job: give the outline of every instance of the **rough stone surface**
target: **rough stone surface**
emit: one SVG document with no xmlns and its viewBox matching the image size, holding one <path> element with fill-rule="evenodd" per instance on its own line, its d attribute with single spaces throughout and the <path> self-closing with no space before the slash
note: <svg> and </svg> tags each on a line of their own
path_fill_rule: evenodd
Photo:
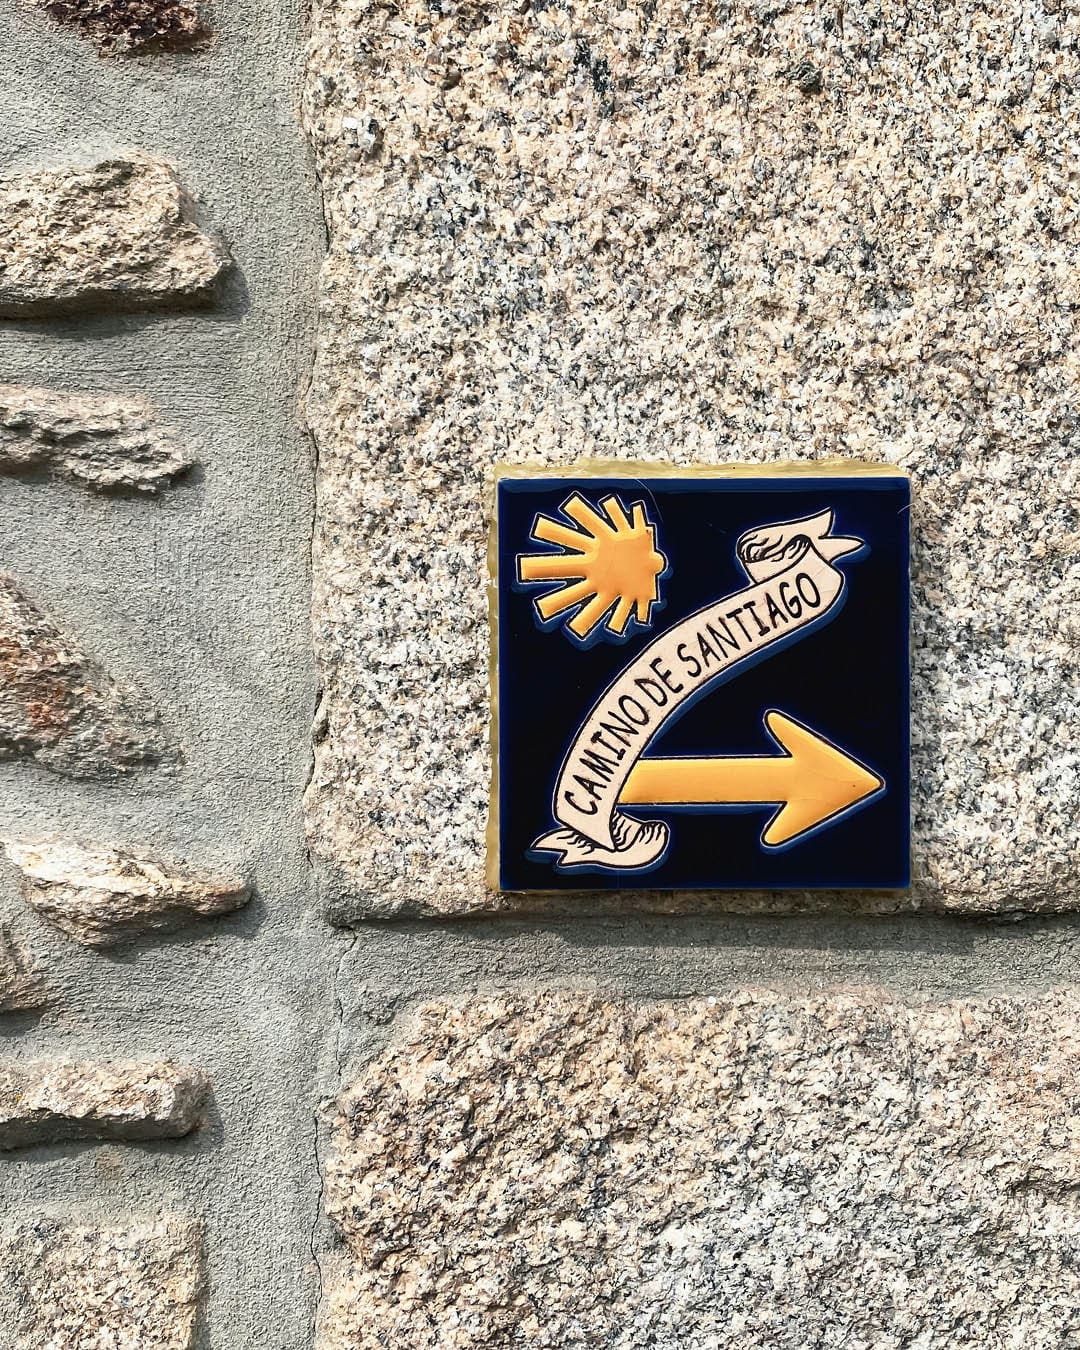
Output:
<svg viewBox="0 0 1080 1350">
<path fill-rule="evenodd" d="M 15 472 L 44 469 L 98 490 L 123 489 L 156 492 L 193 463 L 179 449 L 171 435 L 157 425 L 156 409 L 148 400 L 137 397 L 67 393 L 62 391 L 0 384 L 0 471 Z"/>
<path fill-rule="evenodd" d="M 519 1346 L 627 1350 L 897 1350 L 901 1349 L 1060 1350 L 1080 1333 L 1080 1115 L 1080 1007 L 1074 995 L 903 1007 L 877 994 L 831 994 L 805 1000 L 755 992 L 728 999 L 636 1005 L 567 997 L 482 999 L 464 1006 L 427 1005 L 403 1042 L 383 1053 L 340 1101 L 326 1173 L 328 1206 L 344 1248 L 329 1264 L 318 1350 L 414 1350 Z"/>
<path fill-rule="evenodd" d="M 38 317 L 91 309 L 136 310 L 213 302 L 216 283 L 230 263 L 223 245 L 199 228 L 193 204 L 169 165 L 143 154 L 130 154 L 86 166 L 19 174 L 0 181 L 0 317 Z"/>
<path fill-rule="evenodd" d="M 21 1222 L 0 1232 L 0 1327 L 9 1350 L 195 1350 L 197 1312 L 203 1287 L 201 1226 L 191 1219 L 168 1215 L 115 1226 L 90 1226 L 50 1218 Z"/>
<path fill-rule="evenodd" d="M 51 771 L 73 777 L 113 779 L 125 777 L 142 768 L 176 761 L 179 752 L 162 729 L 158 715 L 141 696 L 115 682 L 82 648 L 66 637 L 20 588 L 12 577 L 0 574 L 0 758 L 30 757 Z"/>
<path fill-rule="evenodd" d="M 47 839 L 31 841 L 9 840 L 3 844 L 9 860 L 21 871 L 24 898 L 40 915 L 75 940 L 93 947 L 107 947 L 135 938 L 234 911 L 247 903 L 251 890 L 241 878 L 197 872 L 186 865 L 138 851 L 105 847 L 87 847 L 66 841 Z"/>
<path fill-rule="evenodd" d="M 147 1063 L 130 1061 L 76 1063 L 43 1060 L 12 1062 L 0 1065 L 0 1149 L 14 1149 L 39 1144 L 88 1139 L 141 1140 L 182 1137 L 197 1127 L 211 1090 L 208 1077 L 196 1068 L 167 1062 Z"/>
<path fill-rule="evenodd" d="M 7 925 L 0 924 L 0 1013 L 32 1011 L 43 1007 L 47 1001 L 47 993 L 43 978 L 22 946 L 17 941 Z"/>
<path fill-rule="evenodd" d="M 915 12 L 866 3 L 723 7 L 683 3 L 458 3 L 432 10 L 425 1 L 319 0 L 309 66 L 304 119 L 317 151 L 330 232 L 310 416 L 320 449 L 314 623 L 324 691 L 308 810 L 309 835 L 347 914 L 451 913 L 552 902 L 485 895 L 482 878 L 489 777 L 485 569 L 486 479 L 495 463 L 570 464 L 585 455 L 679 463 L 858 457 L 906 467 L 914 478 L 913 750 L 915 903 L 969 911 L 1066 909 L 1080 897 L 1080 788 L 1074 732 L 1080 631 L 1080 429 L 1071 392 L 1080 376 L 1078 231 L 1070 192 L 1080 94 L 1080 36 L 1075 15 L 1055 4 L 956 1 Z"/>
<path fill-rule="evenodd" d="M 95 41 L 103 54 L 155 51 L 172 51 L 186 49 L 206 38 L 209 33 L 200 16 L 197 6 L 189 0 L 34 0 L 37 4 L 59 22 L 76 28 Z"/>
</svg>

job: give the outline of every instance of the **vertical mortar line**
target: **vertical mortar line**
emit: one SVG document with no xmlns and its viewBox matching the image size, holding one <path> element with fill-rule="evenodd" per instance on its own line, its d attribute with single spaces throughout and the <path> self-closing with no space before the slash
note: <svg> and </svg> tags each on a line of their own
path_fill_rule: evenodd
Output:
<svg viewBox="0 0 1080 1350">
<path fill-rule="evenodd" d="M 335 1021 L 334 1032 L 334 1076 L 331 1096 L 317 1101 L 313 1114 L 313 1150 L 318 1179 L 317 1203 L 309 1240 L 310 1251 L 318 1273 L 318 1291 L 311 1324 L 311 1334 L 314 1341 L 324 1292 L 324 1276 L 323 1263 L 317 1239 L 320 1227 L 323 1221 L 326 1185 L 324 1172 L 325 1150 L 320 1150 L 320 1136 L 321 1118 L 325 1105 L 339 1096 L 343 1085 L 342 1037 L 344 1017 L 343 1002 L 340 991 L 340 980 L 342 969 L 357 945 L 359 933 L 352 931 L 336 962 L 331 987 Z"/>
<path fill-rule="evenodd" d="M 314 665 L 315 685 L 308 734 L 308 766 L 301 793 L 301 826 L 307 892 L 318 921 L 326 923 L 320 912 L 320 891 L 318 873 L 303 819 L 307 795 L 316 773 L 315 729 L 324 693 L 313 640 L 313 591 L 315 536 L 318 521 L 320 444 L 308 418 L 308 402 L 313 384 L 319 337 L 318 302 L 316 298 L 312 342 L 309 352 L 307 376 L 298 393 L 301 426 L 309 444 L 313 488 L 308 539 L 308 630 Z M 341 972 L 359 937 L 353 930 L 339 953 L 331 982 L 333 1009 L 333 1080 L 330 1098 L 317 1095 L 312 1114 L 312 1150 L 317 1180 L 316 1201 L 309 1237 L 309 1249 L 317 1271 L 316 1294 L 311 1316 L 310 1339 L 314 1343 L 325 1290 L 325 1277 L 318 1235 L 323 1222 L 326 1186 L 324 1168 L 325 1151 L 319 1145 L 325 1105 L 340 1094 L 342 1083 L 342 1042 L 344 1011 L 340 990 Z M 306 75 L 306 56 L 301 56 L 301 87 L 298 120 L 313 172 L 322 225 L 323 260 L 314 276 L 316 297 L 321 285 L 321 274 L 331 244 L 322 176 L 312 143 L 305 129 L 302 109 L 303 85 Z M 307 8 L 305 45 L 310 34 L 313 0 Z M 330 942 L 337 940 L 337 932 L 330 932 Z"/>
</svg>

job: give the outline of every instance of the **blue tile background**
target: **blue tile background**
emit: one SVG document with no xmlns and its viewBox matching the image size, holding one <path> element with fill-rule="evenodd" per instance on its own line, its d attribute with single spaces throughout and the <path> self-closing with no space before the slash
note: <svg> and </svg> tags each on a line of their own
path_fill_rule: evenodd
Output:
<svg viewBox="0 0 1080 1350">
<path fill-rule="evenodd" d="M 905 477 L 694 479 L 569 478 L 503 479 L 498 484 L 500 883 L 503 889 L 534 890 L 904 887 L 909 883 L 908 560 L 909 483 Z M 761 848 L 760 833 L 775 807 L 632 807 L 628 813 L 669 822 L 673 836 L 665 857 L 648 873 L 558 872 L 550 859 L 526 856 L 533 839 L 554 825 L 550 799 L 565 752 L 594 701 L 620 670 L 660 633 L 703 606 L 749 584 L 735 557 L 735 541 L 747 529 L 834 508 L 833 533 L 859 535 L 870 548 L 836 563 L 848 583 L 830 622 L 713 686 L 648 745 L 647 755 L 756 755 L 779 752 L 763 726 L 764 711 L 775 707 L 834 742 L 886 779 L 886 791 L 827 827 L 779 851 Z M 614 490 L 626 505 L 642 499 L 669 565 L 649 630 L 633 625 L 622 641 L 607 636 L 584 647 L 559 628 L 541 628 L 532 603 L 544 588 L 516 583 L 516 554 L 545 550 L 528 536 L 538 511 L 563 520 L 558 508 L 576 488 L 592 505 Z"/>
</svg>

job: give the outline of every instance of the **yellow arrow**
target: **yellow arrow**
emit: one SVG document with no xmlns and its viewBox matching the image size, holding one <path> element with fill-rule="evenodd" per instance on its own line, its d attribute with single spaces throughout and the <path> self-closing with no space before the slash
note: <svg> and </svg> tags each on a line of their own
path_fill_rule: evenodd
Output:
<svg viewBox="0 0 1080 1350">
<path fill-rule="evenodd" d="M 765 726 L 785 753 L 773 756 L 711 758 L 697 757 L 640 760 L 633 768 L 619 799 L 623 805 L 656 804 L 780 804 L 781 809 L 770 819 L 761 837 L 763 844 L 775 847 L 786 843 L 858 804 L 884 787 L 884 780 L 828 741 L 775 709 L 765 713 Z"/>
</svg>

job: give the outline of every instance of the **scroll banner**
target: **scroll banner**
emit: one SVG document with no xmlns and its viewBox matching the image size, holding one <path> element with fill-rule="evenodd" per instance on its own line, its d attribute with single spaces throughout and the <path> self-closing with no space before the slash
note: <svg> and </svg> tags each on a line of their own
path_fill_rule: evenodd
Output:
<svg viewBox="0 0 1080 1350">
<path fill-rule="evenodd" d="M 637 761 L 670 718 L 713 683 L 783 640 L 806 635 L 833 611 L 844 589 L 844 576 L 831 564 L 864 546 L 860 538 L 830 535 L 834 512 L 828 510 L 813 516 L 748 530 L 736 542 L 736 556 L 752 585 L 713 601 L 653 640 L 618 676 L 598 700 L 582 724 L 562 764 L 553 797 L 553 813 L 560 826 L 536 839 L 531 850 L 560 854 L 555 866 L 639 869 L 654 863 L 667 849 L 669 830 L 664 821 L 642 821 L 619 810 L 619 799 Z"/>
</svg>

